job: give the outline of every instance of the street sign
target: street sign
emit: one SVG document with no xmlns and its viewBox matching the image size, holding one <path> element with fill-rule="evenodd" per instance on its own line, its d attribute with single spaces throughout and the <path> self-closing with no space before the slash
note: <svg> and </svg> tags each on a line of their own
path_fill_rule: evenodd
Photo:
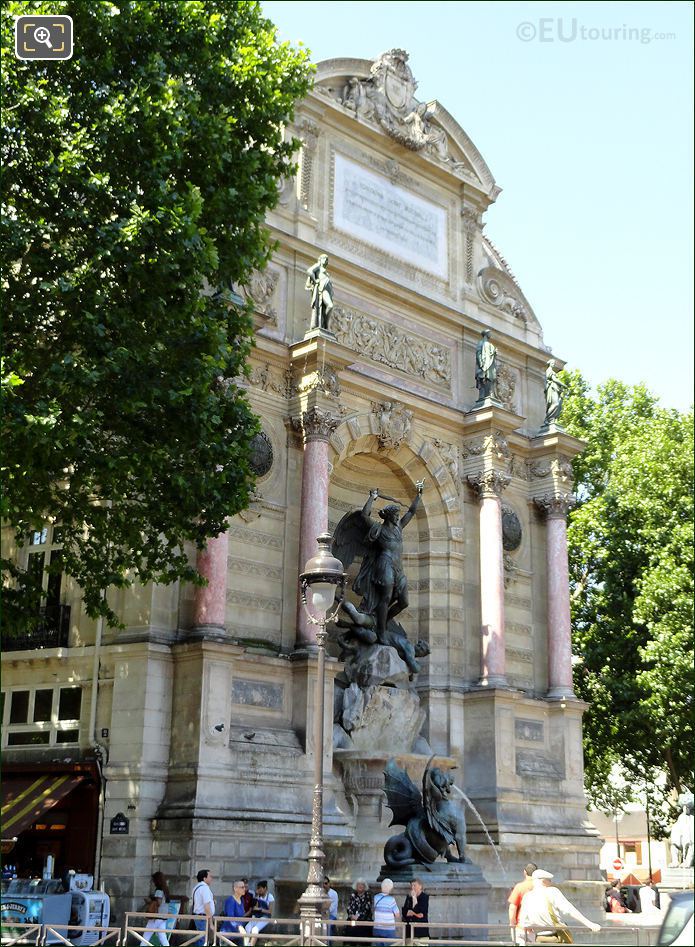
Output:
<svg viewBox="0 0 695 947">
<path fill-rule="evenodd" d="M 129 835 L 129 821 L 124 814 L 119 812 L 110 821 L 110 835 Z"/>
<path fill-rule="evenodd" d="M 622 859 L 617 857 L 613 860 L 612 865 L 614 871 L 621 871 L 624 867 L 624 863 Z"/>
</svg>

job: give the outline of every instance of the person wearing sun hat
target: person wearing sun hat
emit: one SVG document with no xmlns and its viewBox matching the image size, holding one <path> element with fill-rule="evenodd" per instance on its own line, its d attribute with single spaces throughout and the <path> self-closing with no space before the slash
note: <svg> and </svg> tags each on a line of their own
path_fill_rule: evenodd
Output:
<svg viewBox="0 0 695 947">
<path fill-rule="evenodd" d="M 536 943 L 572 943 L 572 936 L 567 926 L 566 917 L 570 918 L 595 932 L 600 931 L 600 926 L 591 921 L 572 905 L 557 887 L 551 885 L 553 874 L 543 869 L 536 869 L 531 876 L 534 887 L 523 896 L 519 913 L 519 926 L 529 931 L 536 932 Z"/>
</svg>

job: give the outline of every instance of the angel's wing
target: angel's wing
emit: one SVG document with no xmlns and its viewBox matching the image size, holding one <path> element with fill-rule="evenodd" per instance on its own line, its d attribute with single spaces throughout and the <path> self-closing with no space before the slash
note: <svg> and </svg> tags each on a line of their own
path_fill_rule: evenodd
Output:
<svg viewBox="0 0 695 947">
<path fill-rule="evenodd" d="M 422 797 L 420 792 L 408 775 L 406 771 L 400 768 L 392 758 L 388 763 L 384 772 L 385 782 L 384 790 L 387 797 L 387 804 L 394 814 L 390 825 L 407 825 L 410 819 L 422 811 Z"/>
<path fill-rule="evenodd" d="M 356 557 L 364 557 L 368 551 L 368 542 L 369 524 L 360 510 L 355 510 L 344 515 L 336 527 L 331 550 L 333 555 L 337 557 L 343 564 L 343 568 L 347 571 Z"/>
</svg>

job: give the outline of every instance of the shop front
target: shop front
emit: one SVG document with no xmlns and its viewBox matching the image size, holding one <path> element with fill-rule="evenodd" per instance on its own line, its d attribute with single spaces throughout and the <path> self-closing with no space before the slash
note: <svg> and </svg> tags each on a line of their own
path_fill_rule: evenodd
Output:
<svg viewBox="0 0 695 947">
<path fill-rule="evenodd" d="M 79 873 L 94 874 L 99 811 L 100 777 L 96 762 L 31 764 L 10 763 L 3 766 L 2 803 L 3 877 L 42 877 L 47 864 L 52 867 L 53 876 L 59 878 L 71 869 Z"/>
</svg>

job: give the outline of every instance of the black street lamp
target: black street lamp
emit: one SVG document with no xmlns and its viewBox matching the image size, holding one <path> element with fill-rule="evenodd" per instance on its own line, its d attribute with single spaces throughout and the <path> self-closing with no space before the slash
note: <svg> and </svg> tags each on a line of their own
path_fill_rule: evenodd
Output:
<svg viewBox="0 0 695 947">
<path fill-rule="evenodd" d="M 307 888 L 299 899 L 303 938 L 309 938 L 317 935 L 326 897 L 322 887 L 324 875 L 323 826 L 323 755 L 324 733 L 326 625 L 335 618 L 344 594 L 346 578 L 343 565 L 331 552 L 332 537 L 328 532 L 317 538 L 318 548 L 317 555 L 308 560 L 300 577 L 301 598 L 310 623 L 317 626 L 316 637 L 318 657 L 314 707 L 314 784 L 312 808 L 312 821 L 307 882 Z"/>
</svg>

